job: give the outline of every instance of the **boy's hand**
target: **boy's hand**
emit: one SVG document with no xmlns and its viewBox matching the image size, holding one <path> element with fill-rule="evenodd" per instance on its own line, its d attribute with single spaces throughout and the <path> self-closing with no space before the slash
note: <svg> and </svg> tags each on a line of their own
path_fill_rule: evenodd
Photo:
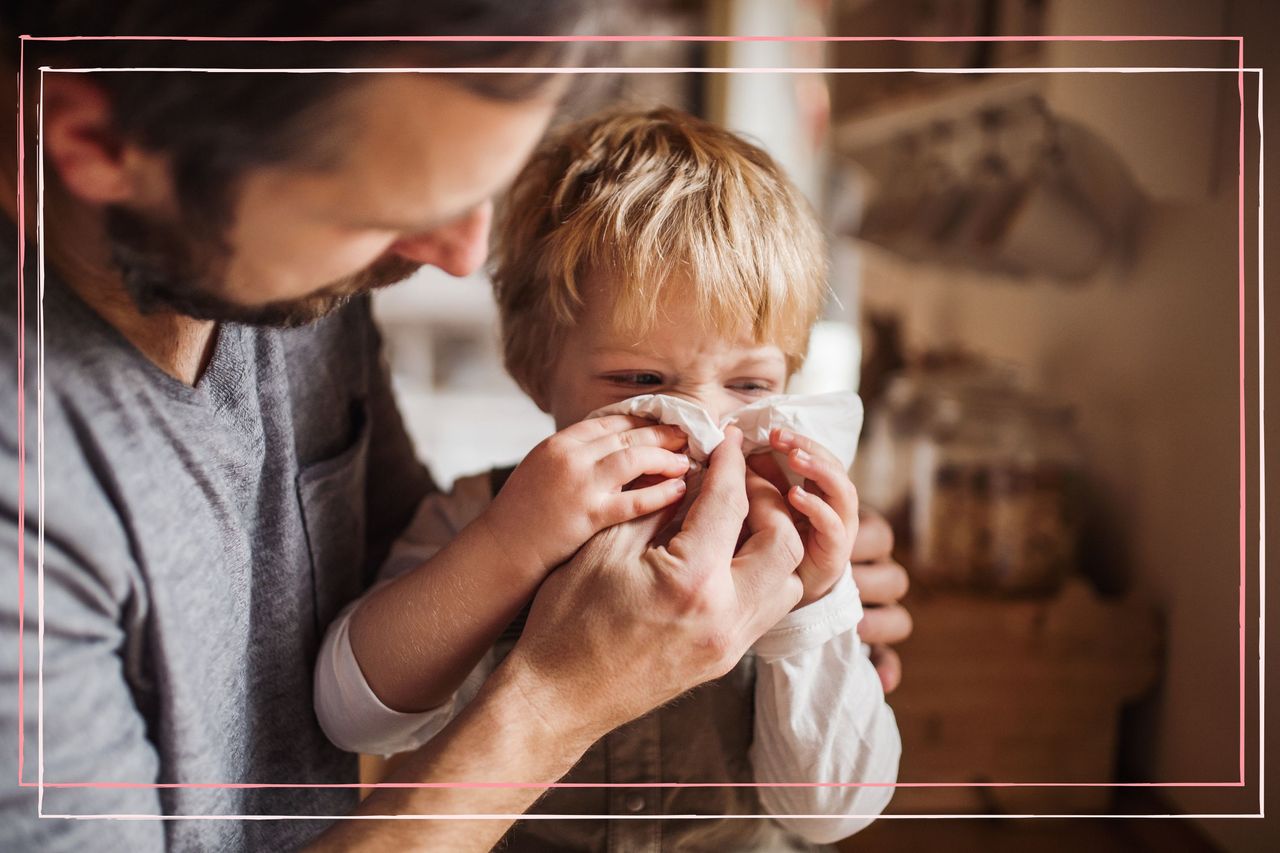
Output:
<svg viewBox="0 0 1280 853">
<path fill-rule="evenodd" d="M 804 585 L 804 594 L 798 606 L 804 606 L 824 596 L 847 570 L 858 529 L 858 498 L 853 485 L 838 459 L 817 442 L 786 430 L 774 430 L 770 437 L 771 447 L 786 457 L 788 468 L 805 478 L 803 486 L 792 486 L 787 492 L 788 503 L 796 512 L 796 523 L 805 543 L 805 555 L 797 571 Z M 751 457 L 750 464 L 757 472 L 776 483 L 781 475 L 772 456 L 765 454 Z"/>
<path fill-rule="evenodd" d="M 635 417 L 615 415 L 581 421 L 545 439 L 524 458 L 482 517 L 503 551 L 519 566 L 543 574 L 569 559 L 583 543 L 604 529 L 654 512 L 682 499 L 686 488 L 683 478 L 689 468 L 689 457 L 677 452 L 688 443 L 682 429 Z M 648 474 L 660 478 L 658 482 L 624 491 L 625 486 Z"/>
<path fill-rule="evenodd" d="M 587 543 L 564 569 L 553 572 L 538 591 L 524 632 L 502 668 L 533 687 L 525 694 L 521 710 L 538 719 L 556 721 L 560 727 L 576 718 L 583 748 L 607 732 L 700 683 L 728 673 L 754 641 L 783 617 L 803 593 L 794 571 L 802 555 L 802 543 L 781 493 L 765 479 L 745 470 L 740 430 L 729 426 L 725 441 L 712 453 L 702 485 L 677 533 L 663 544 L 653 542 L 672 515 L 666 511 L 607 529 Z"/>
</svg>

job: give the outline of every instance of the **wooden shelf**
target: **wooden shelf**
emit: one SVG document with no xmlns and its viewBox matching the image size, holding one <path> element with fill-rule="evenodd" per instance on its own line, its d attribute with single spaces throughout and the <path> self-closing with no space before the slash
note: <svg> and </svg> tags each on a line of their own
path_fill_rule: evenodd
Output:
<svg viewBox="0 0 1280 853">
<path fill-rule="evenodd" d="M 1113 780 L 1120 709 L 1152 688 L 1161 667 L 1162 633 L 1155 611 L 1132 602 L 1102 600 L 1082 580 L 1072 580 L 1050 599 L 1003 599 L 956 593 L 914 596 L 908 603 L 916 629 L 900 650 L 904 667 L 904 683 L 889 699 L 897 717 L 904 745 L 900 777 L 901 782 L 1105 782 Z M 1016 814 L 1041 808 L 1105 809 L 1109 788 L 900 788 L 889 809 L 900 813 L 988 811 L 993 807 Z"/>
<path fill-rule="evenodd" d="M 1044 94 L 1045 88 L 1044 74 L 1000 73 L 974 80 L 971 75 L 957 75 L 960 79 L 943 86 L 933 87 L 915 97 L 904 95 L 884 104 L 842 119 L 837 123 L 834 136 L 837 150 L 847 154 L 856 154 L 910 133 L 923 132 L 939 122 L 960 122 L 985 109 L 1010 106 Z"/>
</svg>

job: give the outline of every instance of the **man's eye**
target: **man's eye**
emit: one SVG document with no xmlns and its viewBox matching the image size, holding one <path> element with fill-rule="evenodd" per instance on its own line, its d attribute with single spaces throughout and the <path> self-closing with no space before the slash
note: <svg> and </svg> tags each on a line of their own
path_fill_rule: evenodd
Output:
<svg viewBox="0 0 1280 853">
<path fill-rule="evenodd" d="M 732 383 L 729 387 L 733 390 L 758 395 L 773 393 L 773 387 L 771 383 L 753 380 L 744 380 Z"/>
<path fill-rule="evenodd" d="M 655 373 L 647 372 L 639 372 L 635 373 L 613 374 L 607 377 L 610 381 L 620 385 L 635 386 L 654 386 L 663 384 L 663 380 L 661 376 Z"/>
</svg>

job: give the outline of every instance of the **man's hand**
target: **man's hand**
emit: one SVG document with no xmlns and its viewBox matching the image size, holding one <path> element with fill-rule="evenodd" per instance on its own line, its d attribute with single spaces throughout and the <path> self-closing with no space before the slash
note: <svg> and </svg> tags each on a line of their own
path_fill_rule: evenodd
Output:
<svg viewBox="0 0 1280 853">
<path fill-rule="evenodd" d="M 680 500 L 685 492 L 684 474 L 689 470 L 689 459 L 678 451 L 686 445 L 686 436 L 679 427 L 655 424 L 642 418 L 617 415 L 583 420 L 545 439 L 524 458 L 481 518 L 514 565 L 540 576 L 569 559 L 592 535 L 611 526 L 658 511 Z M 624 491 L 624 487 L 647 474 L 654 483 Z"/>
<path fill-rule="evenodd" d="M 530 710 L 546 720 L 553 731 L 576 730 L 584 747 L 612 729 L 703 682 L 728 672 L 750 646 L 796 604 L 804 590 L 795 570 L 803 555 L 802 543 L 780 492 L 770 483 L 745 467 L 739 431 L 731 427 L 725 440 L 714 453 L 701 488 L 677 534 L 664 546 L 651 543 L 670 516 L 669 511 L 608 529 L 589 541 L 571 562 L 550 574 L 536 598 L 523 635 L 503 666 L 523 687 Z M 734 552 L 745 522 L 746 540 Z"/>
<path fill-rule="evenodd" d="M 871 657 L 886 693 L 895 690 L 903 677 L 899 655 L 888 645 L 902 642 L 910 635 L 913 626 L 910 614 L 898 601 L 907 593 L 909 582 L 906 570 L 892 559 L 893 533 L 887 521 L 873 510 L 863 508 L 859 510 L 860 526 L 852 549 L 853 575 L 862 600 L 864 615 L 858 629 L 860 637 L 873 648 Z"/>
</svg>

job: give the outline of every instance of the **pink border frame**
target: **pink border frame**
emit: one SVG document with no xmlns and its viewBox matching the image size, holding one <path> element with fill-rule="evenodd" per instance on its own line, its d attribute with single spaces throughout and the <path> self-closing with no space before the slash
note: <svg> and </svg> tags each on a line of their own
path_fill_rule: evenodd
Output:
<svg viewBox="0 0 1280 853">
<path fill-rule="evenodd" d="M 1209 788 L 1246 786 L 1246 653 L 1247 491 L 1245 355 L 1245 272 L 1244 197 L 1245 144 L 1244 41 L 1242 36 L 1103 35 L 1091 36 L 891 37 L 863 36 L 604 36 L 582 37 L 561 36 L 503 37 L 450 36 L 312 38 L 308 37 L 96 36 L 37 37 L 19 36 L 18 99 L 18 281 L 23 282 L 26 250 L 23 74 L 26 41 L 340 42 L 558 42 L 581 41 L 610 42 L 864 42 L 887 41 L 914 42 L 1126 42 L 1201 41 L 1236 42 L 1238 46 L 1239 144 L 1238 202 L 1238 358 L 1240 467 L 1239 534 L 1240 539 L 1239 654 L 1240 679 L 1239 696 L 1239 781 L 1220 782 L 1031 782 L 753 783 L 483 783 L 298 783 L 106 783 L 94 782 L 36 783 L 24 781 L 25 743 L 24 707 L 25 565 L 26 409 L 25 386 L 25 287 L 18 286 L 18 543 L 18 722 L 18 783 L 19 787 L 66 788 L 506 788 L 821 787 L 968 788 L 1041 787 L 1130 787 Z"/>
</svg>

